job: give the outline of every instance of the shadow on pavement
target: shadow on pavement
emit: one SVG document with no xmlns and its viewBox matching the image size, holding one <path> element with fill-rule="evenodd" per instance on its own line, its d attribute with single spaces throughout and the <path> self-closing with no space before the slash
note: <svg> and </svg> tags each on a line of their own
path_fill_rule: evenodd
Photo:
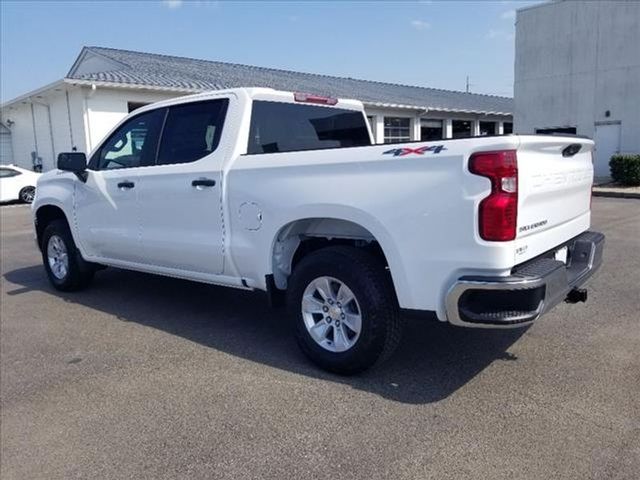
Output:
<svg viewBox="0 0 640 480">
<path fill-rule="evenodd" d="M 439 322 L 435 319 L 408 319 L 403 340 L 395 355 L 383 365 L 358 376 L 343 377 L 320 371 L 300 353 L 291 334 L 284 311 L 270 309 L 263 294 L 219 287 L 110 268 L 97 273 L 93 285 L 85 291 L 73 293 L 57 292 L 48 284 L 42 266 L 32 266 L 7 272 L 4 278 L 18 287 L 7 292 L 8 296 L 39 290 L 115 316 L 120 320 L 148 326 L 251 361 L 311 377 L 349 385 L 356 389 L 373 393 L 398 402 L 420 404 L 442 400 L 463 386 L 494 361 L 518 361 L 507 349 L 527 330 L 480 330 L 456 328 Z"/>
</svg>

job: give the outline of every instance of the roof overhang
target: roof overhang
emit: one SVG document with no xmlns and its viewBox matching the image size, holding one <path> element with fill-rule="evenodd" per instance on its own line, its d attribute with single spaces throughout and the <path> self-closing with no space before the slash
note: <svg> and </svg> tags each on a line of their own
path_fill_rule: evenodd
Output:
<svg viewBox="0 0 640 480">
<path fill-rule="evenodd" d="M 204 91 L 203 89 L 195 89 L 168 87 L 153 85 L 133 84 L 88 80 L 82 80 L 66 78 L 51 83 L 40 88 L 24 94 L 18 97 L 12 99 L 0 105 L 2 109 L 9 107 L 15 104 L 27 101 L 34 97 L 40 96 L 51 90 L 58 88 L 63 88 L 67 85 L 77 86 L 96 87 L 130 90 L 159 91 L 171 93 L 182 93 L 187 94 L 198 93 Z"/>
<path fill-rule="evenodd" d="M 0 108 L 5 108 L 21 102 L 26 101 L 33 97 L 43 94 L 50 90 L 68 85 L 77 86 L 108 88 L 124 90 L 133 90 L 188 94 L 199 93 L 207 90 L 205 89 L 182 88 L 143 84 L 137 84 L 89 80 L 64 78 L 33 91 L 27 93 L 2 104 Z M 421 116 L 431 112 L 438 113 L 456 113 L 482 115 L 507 116 L 513 116 L 512 112 L 455 109 L 442 108 L 431 106 L 412 105 L 388 103 L 384 102 L 369 102 L 365 101 L 361 103 L 366 107 L 383 108 L 408 110 L 419 112 Z"/>
<path fill-rule="evenodd" d="M 403 109 L 407 110 L 420 111 L 424 114 L 432 112 L 438 113 L 458 113 L 469 114 L 484 115 L 507 116 L 513 116 L 512 112 L 489 111 L 481 110 L 455 109 L 445 108 L 430 106 L 406 105 L 380 102 L 369 102 L 363 101 L 363 105 L 378 108 Z"/>
<path fill-rule="evenodd" d="M 207 89 L 195 89 L 172 87 L 160 86 L 156 85 L 138 84 L 112 82 L 89 80 L 74 79 L 70 78 L 65 78 L 63 81 L 68 84 L 79 86 L 84 86 L 121 89 L 157 91 L 181 93 L 197 93 L 205 91 Z"/>
<path fill-rule="evenodd" d="M 11 106 L 14 104 L 29 100 L 33 97 L 40 96 L 50 90 L 63 87 L 65 83 L 65 79 L 61 79 L 46 85 L 40 88 L 24 94 L 20 96 L 3 103 L 0 106 L 3 109 Z"/>
</svg>

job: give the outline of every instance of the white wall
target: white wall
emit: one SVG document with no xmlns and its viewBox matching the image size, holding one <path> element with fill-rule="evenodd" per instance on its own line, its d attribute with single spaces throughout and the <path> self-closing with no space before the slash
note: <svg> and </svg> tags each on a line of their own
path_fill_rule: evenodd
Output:
<svg viewBox="0 0 640 480">
<path fill-rule="evenodd" d="M 11 132 L 12 147 L 13 153 L 13 163 L 24 168 L 31 169 L 32 165 L 31 161 L 30 152 L 35 150 L 30 105 L 25 103 L 16 105 L 8 110 L 8 108 L 2 109 L 2 123 L 8 127 Z"/>
<path fill-rule="evenodd" d="M 88 152 L 100 143 L 100 142 L 118 122 L 128 114 L 128 102 L 151 103 L 180 96 L 183 94 L 154 92 L 118 89 L 103 89 L 99 88 L 94 91 L 85 89 L 87 116 L 85 117 L 86 129 L 89 133 L 84 151 Z"/>
<path fill-rule="evenodd" d="M 612 1 L 584 2 L 562 1 L 545 4 L 518 11 L 516 25 L 515 102 L 515 133 L 533 133 L 536 128 L 574 126 L 578 133 L 593 138 L 596 125 L 605 122 L 620 122 L 620 151 L 640 152 L 640 1 Z M 598 164 L 609 160 L 597 158 Z"/>
</svg>

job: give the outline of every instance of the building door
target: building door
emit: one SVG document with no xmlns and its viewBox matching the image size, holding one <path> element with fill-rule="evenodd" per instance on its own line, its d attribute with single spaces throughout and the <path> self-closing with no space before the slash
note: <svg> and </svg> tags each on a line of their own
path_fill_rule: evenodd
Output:
<svg viewBox="0 0 640 480">
<path fill-rule="evenodd" d="M 609 161 L 612 155 L 620 152 L 620 143 L 621 123 L 606 124 L 596 125 L 594 138 L 595 144 L 595 154 L 594 175 L 597 177 L 605 177 L 610 176 Z"/>
<path fill-rule="evenodd" d="M 444 138 L 443 124 L 443 120 L 427 120 L 423 119 L 421 122 L 421 141 L 429 141 L 440 140 Z"/>
</svg>

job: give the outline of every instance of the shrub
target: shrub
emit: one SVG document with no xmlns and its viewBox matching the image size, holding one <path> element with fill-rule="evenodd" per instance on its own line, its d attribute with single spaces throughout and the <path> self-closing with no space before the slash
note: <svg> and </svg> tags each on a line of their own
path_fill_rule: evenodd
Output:
<svg viewBox="0 0 640 480">
<path fill-rule="evenodd" d="M 614 181 L 623 185 L 636 186 L 640 186 L 640 154 L 618 154 L 613 155 L 609 163 L 611 175 Z"/>
</svg>

